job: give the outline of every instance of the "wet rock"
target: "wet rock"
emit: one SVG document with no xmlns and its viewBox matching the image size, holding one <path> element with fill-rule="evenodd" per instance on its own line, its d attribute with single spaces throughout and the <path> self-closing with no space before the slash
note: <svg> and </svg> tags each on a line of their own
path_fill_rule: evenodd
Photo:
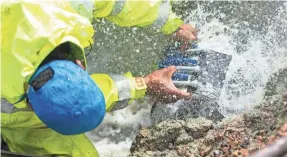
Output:
<svg viewBox="0 0 287 157">
<path fill-rule="evenodd" d="M 186 144 L 192 141 L 193 139 L 193 137 L 188 134 L 187 134 L 185 130 L 182 130 L 178 138 L 176 139 L 175 144 L 178 145 L 182 144 Z"/>
<path fill-rule="evenodd" d="M 159 102 L 153 108 L 151 114 L 151 120 L 153 124 L 157 124 L 163 121 L 171 119 L 180 120 L 182 120 L 188 118 L 193 118 L 204 117 L 215 122 L 222 120 L 224 118 L 222 114 L 218 111 L 219 106 L 216 100 L 217 99 L 209 98 L 207 97 L 202 95 L 198 95 L 189 100 L 180 100 L 174 103 L 170 104 L 163 104 Z"/>
<path fill-rule="evenodd" d="M 177 152 L 173 150 L 174 151 L 162 151 L 164 152 L 158 151 L 151 151 L 141 152 L 137 152 L 129 156 L 130 157 L 162 157 L 160 156 L 169 157 L 180 157 Z"/>
<path fill-rule="evenodd" d="M 172 120 L 174 121 L 167 121 L 160 123 L 157 125 L 153 126 L 149 129 L 142 129 L 140 132 L 139 136 L 137 136 L 131 148 L 131 151 L 147 151 L 151 150 L 155 151 L 160 150 L 158 151 L 163 151 L 167 148 L 171 148 L 173 147 L 176 140 L 180 135 L 180 134 L 184 128 L 185 122 L 183 121 L 177 120 L 179 121 Z M 138 147 L 138 146 L 143 143 L 150 143 L 147 145 Z"/>
<path fill-rule="evenodd" d="M 282 68 L 284 69 L 280 69 L 269 78 L 269 80 L 266 85 L 266 89 L 265 96 L 280 95 L 287 91 L 287 68 Z"/>
<path fill-rule="evenodd" d="M 214 123 L 210 120 L 208 120 L 204 118 L 200 117 L 201 118 L 191 119 L 193 118 L 186 119 L 186 123 L 185 128 L 188 134 L 195 138 L 196 139 L 200 138 L 201 137 L 205 134 L 206 134 L 207 131 L 210 130 L 213 124 Z"/>
</svg>

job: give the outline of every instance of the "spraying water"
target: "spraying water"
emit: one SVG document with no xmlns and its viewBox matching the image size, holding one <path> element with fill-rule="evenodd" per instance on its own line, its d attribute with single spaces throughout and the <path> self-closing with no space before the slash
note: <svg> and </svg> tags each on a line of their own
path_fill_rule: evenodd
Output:
<svg viewBox="0 0 287 157">
<path fill-rule="evenodd" d="M 287 66 L 287 2 L 281 2 L 208 2 L 182 1 L 175 4 L 175 10 L 182 15 L 186 23 L 196 24 L 200 30 L 198 36 L 199 40 L 199 47 L 203 49 L 211 49 L 223 53 L 232 55 L 233 59 L 230 65 L 222 92 L 219 98 L 222 114 L 229 116 L 247 109 L 252 109 L 252 104 L 262 100 L 264 96 L 264 88 L 268 78 L 271 74 L 279 69 Z M 134 75 L 141 76 L 155 70 L 155 65 L 162 56 L 161 52 L 163 48 L 169 41 L 161 35 L 155 35 L 142 29 L 132 28 L 119 28 L 106 21 L 100 20 L 96 26 L 95 45 L 90 56 L 88 57 L 88 61 L 90 68 L 90 72 L 108 72 L 125 73 L 128 68 Z M 97 149 L 102 157 L 124 157 L 128 155 L 130 146 L 139 129 L 150 124 L 149 116 L 152 102 L 147 100 L 140 102 L 136 101 L 127 108 L 107 114 L 102 124 L 95 130 L 86 134 L 94 143 Z"/>
</svg>

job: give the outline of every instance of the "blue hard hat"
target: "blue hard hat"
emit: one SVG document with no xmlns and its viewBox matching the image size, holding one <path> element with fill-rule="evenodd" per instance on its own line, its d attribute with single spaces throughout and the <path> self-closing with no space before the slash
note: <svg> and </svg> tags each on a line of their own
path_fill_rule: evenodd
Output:
<svg viewBox="0 0 287 157">
<path fill-rule="evenodd" d="M 57 60 L 48 63 L 38 68 L 31 78 L 29 82 L 30 85 L 27 93 L 29 101 L 34 111 L 41 121 L 50 128 L 61 134 L 70 135 L 81 134 L 96 128 L 103 120 L 105 113 L 105 100 L 101 91 L 86 71 L 71 61 Z"/>
</svg>

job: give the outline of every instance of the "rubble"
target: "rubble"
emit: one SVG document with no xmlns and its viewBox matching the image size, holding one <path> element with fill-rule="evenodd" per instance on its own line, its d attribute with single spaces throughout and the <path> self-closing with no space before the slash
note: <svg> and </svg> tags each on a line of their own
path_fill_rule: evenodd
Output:
<svg viewBox="0 0 287 157">
<path fill-rule="evenodd" d="M 274 95 L 276 96 L 266 97 L 266 100 L 254 108 L 254 109 L 232 117 L 224 118 L 221 122 L 215 123 L 212 121 L 202 117 L 196 118 L 189 118 L 182 120 L 170 120 L 164 121 L 154 126 L 142 129 L 133 144 L 132 144 L 130 157 L 155 157 L 159 156 L 164 157 L 183 157 L 181 156 L 190 157 L 206 156 L 213 157 L 244 157 L 258 150 L 263 148 L 267 145 L 274 142 L 283 136 L 287 136 L 287 118 L 286 109 L 284 103 L 286 96 L 282 98 L 282 95 Z"/>
</svg>

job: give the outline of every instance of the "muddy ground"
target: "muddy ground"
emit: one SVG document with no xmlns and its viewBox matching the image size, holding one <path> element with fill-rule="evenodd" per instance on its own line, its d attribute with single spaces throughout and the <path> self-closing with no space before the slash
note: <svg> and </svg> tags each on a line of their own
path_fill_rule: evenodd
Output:
<svg viewBox="0 0 287 157">
<path fill-rule="evenodd" d="M 181 120 L 167 120 L 146 128 L 141 129 L 132 145 L 130 157 L 196 157 L 200 156 L 205 157 L 245 157 L 259 150 L 276 141 L 283 136 L 287 136 L 287 68 L 285 68 L 271 76 L 266 86 L 265 98 L 263 102 L 255 105 L 254 109 L 226 118 L 218 122 L 214 122 L 203 117 L 195 118 L 188 118 Z"/>
</svg>

